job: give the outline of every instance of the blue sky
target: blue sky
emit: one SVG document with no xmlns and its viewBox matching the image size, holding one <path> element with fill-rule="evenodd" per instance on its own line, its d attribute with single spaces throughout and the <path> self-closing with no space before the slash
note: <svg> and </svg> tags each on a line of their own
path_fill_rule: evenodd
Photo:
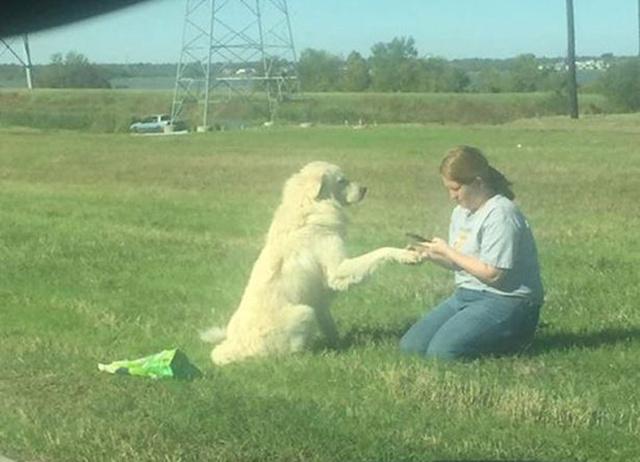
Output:
<svg viewBox="0 0 640 462">
<path fill-rule="evenodd" d="M 566 15 L 565 0 L 287 0 L 297 52 L 307 48 L 322 49 L 345 57 L 353 49 L 367 57 L 374 43 L 391 41 L 396 36 L 413 37 L 420 56 L 440 56 L 448 59 L 477 57 L 488 58 L 508 58 L 524 53 L 553 57 L 566 54 Z M 153 0 L 147 3 L 77 23 L 32 34 L 30 38 L 33 63 L 47 63 L 54 52 L 77 51 L 96 63 L 177 62 L 181 47 L 185 0 Z M 638 0 L 574 0 L 577 55 L 598 55 L 609 52 L 619 55 L 638 55 Z M 0 62 L 15 62 L 9 53 L 0 53 Z"/>
</svg>

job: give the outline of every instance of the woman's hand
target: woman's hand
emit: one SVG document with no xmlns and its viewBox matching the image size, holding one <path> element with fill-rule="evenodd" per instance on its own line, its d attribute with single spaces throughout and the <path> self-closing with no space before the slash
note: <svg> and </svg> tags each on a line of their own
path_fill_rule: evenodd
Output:
<svg viewBox="0 0 640 462">
<path fill-rule="evenodd" d="M 423 253 L 428 259 L 433 260 L 450 260 L 450 254 L 453 249 L 450 247 L 446 241 L 438 237 L 434 237 L 430 242 L 422 242 L 418 245 L 424 249 Z"/>
<path fill-rule="evenodd" d="M 451 269 L 456 271 L 463 270 L 474 276 L 489 285 L 494 286 L 499 284 L 504 275 L 504 270 L 495 267 L 487 264 L 475 257 L 463 254 L 457 251 L 442 239 L 436 237 L 430 242 L 421 242 L 419 246 L 424 257 L 446 268 Z"/>
<path fill-rule="evenodd" d="M 449 246 L 445 240 L 436 237 L 429 241 L 424 241 L 412 245 L 411 249 L 416 251 L 421 255 L 423 259 L 431 261 L 448 269 L 457 269 L 451 258 L 451 253 L 455 251 Z"/>
</svg>

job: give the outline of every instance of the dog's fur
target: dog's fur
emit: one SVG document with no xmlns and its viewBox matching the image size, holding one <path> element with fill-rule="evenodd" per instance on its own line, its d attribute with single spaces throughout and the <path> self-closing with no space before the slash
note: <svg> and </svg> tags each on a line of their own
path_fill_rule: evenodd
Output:
<svg viewBox="0 0 640 462">
<path fill-rule="evenodd" d="M 281 204 L 275 214 L 263 248 L 255 264 L 238 309 L 231 318 L 225 330 L 214 328 L 203 334 L 202 339 L 213 342 L 224 340 L 211 351 L 212 362 L 221 365 L 251 357 L 296 352 L 305 348 L 317 324 L 330 344 L 336 344 L 338 337 L 336 327 L 329 310 L 331 295 L 361 281 L 375 270 L 380 263 L 390 260 L 405 263 L 417 263 L 420 258 L 417 253 L 405 249 L 384 247 L 355 258 L 346 258 L 344 246 L 346 223 L 344 207 L 362 200 L 367 189 L 347 180 L 337 166 L 323 162 L 311 162 L 286 181 Z"/>
</svg>

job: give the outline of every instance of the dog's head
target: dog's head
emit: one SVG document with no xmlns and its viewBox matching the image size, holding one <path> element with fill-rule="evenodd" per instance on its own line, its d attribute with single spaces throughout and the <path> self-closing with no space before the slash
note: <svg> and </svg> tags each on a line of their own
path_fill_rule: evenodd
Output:
<svg viewBox="0 0 640 462">
<path fill-rule="evenodd" d="M 310 163 L 303 167 L 297 175 L 303 187 L 305 196 L 315 201 L 332 200 L 343 206 L 345 206 L 359 202 L 364 198 L 367 188 L 349 180 L 338 166 L 329 163 L 318 161 Z"/>
</svg>

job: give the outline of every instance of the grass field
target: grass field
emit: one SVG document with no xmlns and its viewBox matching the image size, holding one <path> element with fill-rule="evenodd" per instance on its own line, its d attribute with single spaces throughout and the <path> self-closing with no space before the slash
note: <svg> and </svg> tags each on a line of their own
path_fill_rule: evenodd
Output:
<svg viewBox="0 0 640 462">
<path fill-rule="evenodd" d="M 442 93 L 306 93 L 296 95 L 292 100 L 280 105 L 276 115 L 277 123 L 284 124 L 310 123 L 338 125 L 364 123 L 370 125 L 396 123 L 472 123 L 498 124 L 521 118 L 558 115 L 566 112 L 567 103 L 564 98 L 554 93 L 477 94 L 465 93 L 452 94 Z M 174 92 L 164 90 L 120 89 L 116 90 L 38 89 L 33 91 L 0 89 L 0 126 L 24 126 L 41 129 L 66 129 L 97 133 L 126 133 L 132 121 L 150 114 L 170 112 Z M 234 129 L 240 126 L 261 126 L 269 117 L 266 101 L 261 93 L 257 94 L 250 100 L 243 98 L 229 99 L 228 92 L 212 94 L 208 124 L 227 129 Z M 610 112 L 611 106 L 602 95 L 585 93 L 580 95 L 581 111 L 588 114 Z M 187 103 L 180 117 L 193 130 L 202 123 L 202 106 Z"/>
<path fill-rule="evenodd" d="M 499 126 L 380 126 L 363 130 L 335 127 L 257 129 L 185 136 L 146 137 L 10 128 L 0 128 L 0 454 L 21 461 L 404 461 L 413 460 L 640 461 L 640 345 L 639 270 L 640 116 L 587 117 L 578 121 L 556 118 L 521 121 Z M 541 328 L 531 349 L 523 356 L 444 364 L 401 355 L 396 344 L 407 326 L 452 290 L 452 275 L 434 266 L 386 266 L 368 282 L 337 298 L 332 309 L 342 336 L 341 349 L 214 368 L 208 361 L 209 347 L 197 340 L 198 329 L 225 322 L 237 304 L 277 203 L 283 181 L 307 161 L 321 159 L 339 163 L 349 175 L 370 186 L 368 198 L 351 212 L 349 251 L 354 255 L 380 245 L 404 245 L 405 230 L 444 236 L 451 207 L 437 175 L 437 166 L 446 148 L 461 143 L 477 144 L 513 180 L 520 205 L 529 218 L 537 238 L 547 296 Z M 97 363 L 142 356 L 175 346 L 182 348 L 206 375 L 191 382 L 115 376 L 97 371 Z"/>
</svg>

